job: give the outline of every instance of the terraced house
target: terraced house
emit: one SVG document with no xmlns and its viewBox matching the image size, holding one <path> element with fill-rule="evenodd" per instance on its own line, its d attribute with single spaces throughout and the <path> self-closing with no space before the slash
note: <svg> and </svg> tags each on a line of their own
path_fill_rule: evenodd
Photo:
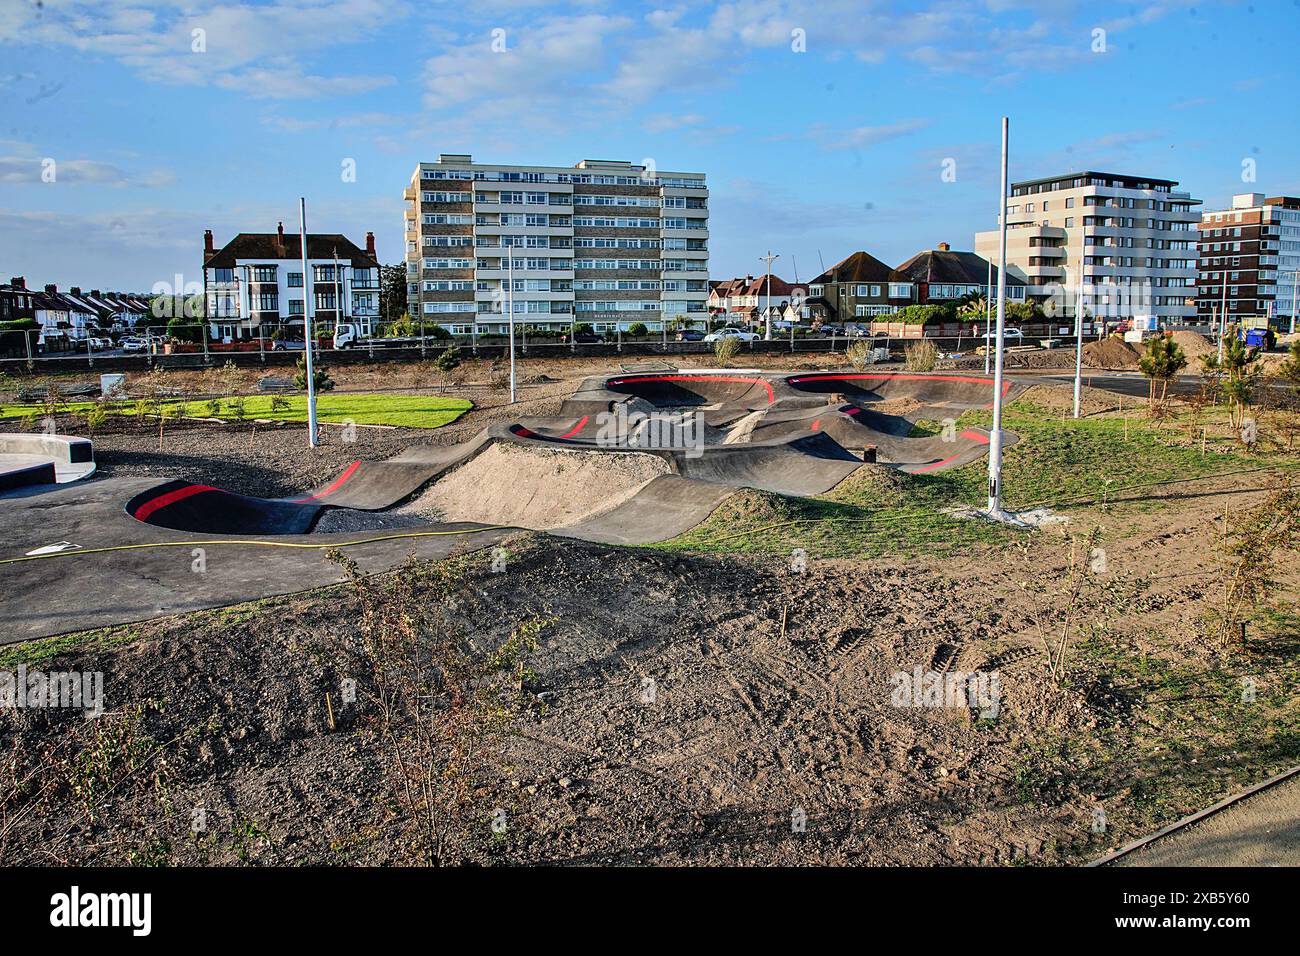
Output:
<svg viewBox="0 0 1300 956">
<path fill-rule="evenodd" d="M 571 167 L 476 164 L 468 154 L 440 154 L 436 162 L 418 164 L 406 190 L 405 255 L 410 313 L 443 325 L 455 334 L 504 332 L 508 322 L 507 304 L 512 301 L 516 322 L 553 331 L 567 331 L 576 323 L 588 323 L 599 333 L 642 323 L 657 332 L 663 324 L 706 317 L 708 294 L 708 193 L 704 173 L 664 172 L 623 161 L 584 160 Z"/>
</svg>

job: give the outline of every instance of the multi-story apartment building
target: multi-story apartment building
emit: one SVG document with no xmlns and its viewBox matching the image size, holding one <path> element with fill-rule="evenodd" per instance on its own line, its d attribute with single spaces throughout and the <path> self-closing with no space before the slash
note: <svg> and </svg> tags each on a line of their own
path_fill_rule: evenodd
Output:
<svg viewBox="0 0 1300 956">
<path fill-rule="evenodd" d="M 1283 196 L 1267 198 L 1260 192 L 1234 195 L 1230 209 L 1204 212 L 1200 222 L 1199 269 L 1197 284 L 1197 316 L 1200 324 L 1211 325 L 1226 316 L 1226 324 L 1240 323 L 1245 317 L 1274 316 L 1288 330 L 1296 311 L 1295 291 L 1300 265 L 1300 198 Z"/>
<path fill-rule="evenodd" d="M 708 294 L 708 193 L 704 174 L 660 171 L 622 161 L 583 160 L 573 167 L 515 166 L 476 163 L 466 154 L 441 154 L 436 163 L 419 163 L 404 194 L 408 304 L 411 314 L 444 325 L 454 334 L 503 332 L 508 324 L 507 301 L 512 298 L 516 321 L 553 331 L 568 330 L 574 323 L 587 323 L 600 332 L 642 323 L 655 332 L 666 322 L 705 320 Z M 513 264 L 513 296 L 506 294 Z"/>
<path fill-rule="evenodd" d="M 1197 199 L 1175 188 L 1177 181 L 1085 171 L 1012 184 L 1007 213 L 1008 235 L 1008 273 L 1026 281 L 1030 299 L 1043 302 L 1051 315 L 1073 317 L 1081 306 L 1086 315 L 1108 319 L 1153 315 L 1164 325 L 1184 325 L 1195 317 L 1196 249 Z M 997 229 L 975 234 L 975 252 L 997 263 L 1000 236 Z"/>
<path fill-rule="evenodd" d="M 914 285 L 881 260 L 863 251 L 857 251 L 809 282 L 807 303 L 813 320 L 848 322 L 891 314 L 901 308 L 913 303 Z"/>
<path fill-rule="evenodd" d="M 269 336 L 278 330 L 290 338 L 301 338 L 307 305 L 306 291 L 311 291 L 310 313 L 317 333 L 328 333 L 340 321 L 359 325 L 364 335 L 370 335 L 379 315 L 380 275 L 372 231 L 366 233 L 366 247 L 361 249 L 341 234 L 307 234 L 309 281 L 304 285 L 300 235 L 286 232 L 281 222 L 275 233 L 261 234 L 240 233 L 217 251 L 211 230 L 204 231 L 204 291 L 210 335 L 215 339 L 233 339 Z"/>
</svg>

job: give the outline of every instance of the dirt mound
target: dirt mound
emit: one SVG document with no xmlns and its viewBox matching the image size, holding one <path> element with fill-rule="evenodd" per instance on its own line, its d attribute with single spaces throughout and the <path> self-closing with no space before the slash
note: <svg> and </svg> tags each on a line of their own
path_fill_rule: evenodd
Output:
<svg viewBox="0 0 1300 956">
<path fill-rule="evenodd" d="M 1073 412 L 1073 385 L 1035 384 L 1014 401 L 1034 405 L 1049 411 L 1058 412 Z M 1116 394 L 1084 385 L 1081 391 L 1081 413 L 1084 417 L 1095 414 L 1118 411 L 1120 398 Z"/>
<path fill-rule="evenodd" d="M 1083 351 L 1084 365 L 1095 368 L 1137 368 L 1139 353 L 1130 345 L 1117 336 L 1110 336 L 1102 340 L 1085 345 Z"/>
<path fill-rule="evenodd" d="M 657 456 L 635 453 L 582 452 L 524 447 L 498 442 L 446 475 L 401 510 L 444 521 L 468 521 L 542 529 L 558 527 L 601 512 L 627 500 L 648 482 L 671 471 L 667 462 Z"/>
<path fill-rule="evenodd" d="M 1193 362 L 1205 355 L 1216 350 L 1215 346 L 1208 337 L 1198 332 L 1187 330 L 1180 330 L 1172 333 L 1172 337 L 1175 343 L 1181 347 L 1189 363 Z"/>
</svg>

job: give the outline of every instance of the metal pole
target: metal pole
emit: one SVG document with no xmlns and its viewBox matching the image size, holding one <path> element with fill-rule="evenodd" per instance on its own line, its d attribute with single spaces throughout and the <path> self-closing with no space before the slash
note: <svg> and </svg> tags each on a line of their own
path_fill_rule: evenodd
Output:
<svg viewBox="0 0 1300 956">
<path fill-rule="evenodd" d="M 987 272 L 986 295 L 986 322 L 984 356 L 984 374 L 989 374 L 991 357 L 992 291 L 992 261 L 989 259 Z"/>
<path fill-rule="evenodd" d="M 1076 342 L 1076 363 L 1073 399 L 1073 417 L 1076 419 L 1080 418 L 1081 398 L 1083 337 L 1083 311 L 1079 304 L 1082 297 L 1082 283 L 1084 258 L 1081 246 L 1079 270 L 1079 287 L 1076 297 L 1076 323 L 1077 327 Z"/>
<path fill-rule="evenodd" d="M 1296 330 L 1297 291 L 1297 280 L 1300 280 L 1300 270 L 1293 270 L 1293 284 L 1292 307 L 1290 327 L 1290 334 L 1294 334 Z"/>
<path fill-rule="evenodd" d="M 509 311 L 508 325 L 510 360 L 510 400 L 512 404 L 516 402 L 516 378 L 514 332 L 513 287 L 513 246 L 511 246 L 508 261 L 508 288 L 507 303 Z"/>
<path fill-rule="evenodd" d="M 988 509 L 990 515 L 996 517 L 1002 513 L 1001 497 L 1002 417 L 1003 354 L 1005 311 L 1005 287 L 1007 244 L 1008 141 L 1009 127 L 1008 117 L 1003 116 L 1001 129 L 1000 222 L 996 348 L 994 367 L 993 421 L 990 435 L 989 458 L 989 486 Z"/>
<path fill-rule="evenodd" d="M 1224 348 L 1223 340 L 1226 329 L 1227 310 L 1226 306 L 1227 288 L 1227 271 L 1225 266 L 1225 270 L 1222 275 L 1222 302 L 1220 310 L 1220 315 L 1218 345 L 1218 361 L 1222 364 Z"/>
<path fill-rule="evenodd" d="M 307 391 L 307 406 L 310 447 L 318 447 L 318 433 L 315 382 L 314 384 L 313 334 L 311 318 L 311 304 L 312 280 L 308 267 L 308 258 L 307 237 L 305 221 L 305 197 L 300 197 L 300 229 L 301 261 L 303 273 L 304 335 L 305 372 Z"/>
<path fill-rule="evenodd" d="M 766 262 L 766 269 L 765 318 L 766 320 L 764 341 L 771 341 L 772 337 L 771 323 L 770 300 L 771 268 L 772 262 L 780 255 L 774 255 L 769 250 L 765 256 L 760 258 Z"/>
</svg>

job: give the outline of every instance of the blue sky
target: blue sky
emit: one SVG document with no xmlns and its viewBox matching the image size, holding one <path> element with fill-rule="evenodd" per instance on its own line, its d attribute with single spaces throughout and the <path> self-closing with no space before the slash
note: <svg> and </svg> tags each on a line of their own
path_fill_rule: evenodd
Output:
<svg viewBox="0 0 1300 956">
<path fill-rule="evenodd" d="M 661 170 L 705 171 L 711 186 L 711 276 L 760 272 L 767 248 L 781 255 L 776 272 L 804 280 L 860 247 L 893 264 L 942 240 L 963 249 L 996 220 L 998 118 L 1010 114 L 1013 180 L 1088 168 L 1175 179 L 1212 207 L 1239 191 L 1300 194 L 1300 122 L 1294 42 L 1300 30 L 1299 0 L 1104 3 L 998 0 L 923 3 L 751 0 L 724 3 L 533 2 L 529 0 L 272 0 L 245 4 L 209 0 L 0 0 L 0 280 L 25 273 L 30 283 L 149 290 L 155 283 L 200 280 L 202 229 L 213 228 L 219 244 L 238 232 L 297 228 L 297 196 L 307 195 L 310 230 L 344 232 L 358 242 L 373 229 L 383 261 L 401 259 L 402 191 L 416 163 L 442 152 L 469 152 L 480 161 L 569 165 L 583 158 L 652 159 Z M 1242 182 L 1243 160 L 1254 160 L 1256 183 Z M 54 182 L 41 180 L 46 159 L 54 160 Z M 341 176 L 346 160 L 355 161 L 355 182 Z M 941 176 L 948 159 L 956 181 Z"/>
</svg>

